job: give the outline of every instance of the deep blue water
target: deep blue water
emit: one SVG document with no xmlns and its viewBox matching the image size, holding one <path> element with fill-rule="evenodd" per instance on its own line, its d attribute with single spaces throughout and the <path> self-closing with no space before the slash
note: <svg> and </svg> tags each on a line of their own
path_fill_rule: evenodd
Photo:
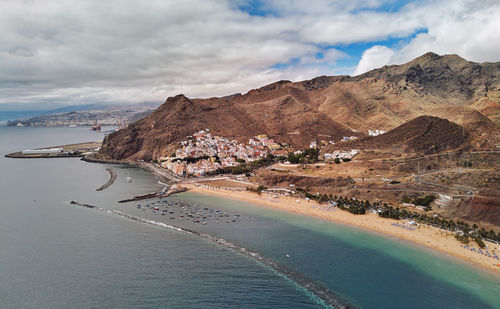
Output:
<svg viewBox="0 0 500 309">
<path fill-rule="evenodd" d="M 96 188 L 107 181 L 106 165 L 86 163 L 76 159 L 9 159 L 0 157 L 0 308 L 309 308 L 322 308 L 321 304 L 309 293 L 270 268 L 246 256 L 196 236 L 126 219 L 114 214 L 71 206 L 68 201 L 76 200 L 195 230 L 222 238 L 272 259 L 293 269 L 298 273 L 326 287 L 356 306 L 369 308 L 500 308 L 500 279 L 451 258 L 394 240 L 344 226 L 225 199 L 188 193 L 179 195 L 173 199 L 228 213 L 231 217 L 237 214 L 245 219 L 230 223 L 209 221 L 207 225 L 196 224 L 186 220 L 178 220 L 179 211 L 172 215 L 176 219 L 135 208 L 136 203 L 118 204 L 116 200 L 162 188 L 154 177 L 145 171 L 118 166 L 110 166 L 118 172 L 118 180 L 105 191 L 95 192 Z M 101 139 L 101 135 L 84 128 L 0 128 L 0 154 L 24 149 Z M 123 182 L 129 174 L 133 180 L 132 184 Z"/>
</svg>

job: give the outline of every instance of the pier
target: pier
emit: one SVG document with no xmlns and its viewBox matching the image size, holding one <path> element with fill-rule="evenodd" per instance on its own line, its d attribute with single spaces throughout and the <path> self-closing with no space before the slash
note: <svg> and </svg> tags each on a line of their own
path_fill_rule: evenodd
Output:
<svg viewBox="0 0 500 309">
<path fill-rule="evenodd" d="M 6 154 L 5 157 L 12 158 L 65 158 L 84 157 L 92 153 L 96 153 L 98 148 L 101 146 L 102 142 L 100 141 L 96 141 L 94 142 L 88 142 L 73 144 L 54 146 L 35 149 L 31 149 L 19 151 L 12 153 Z"/>
<path fill-rule="evenodd" d="M 168 190 L 160 192 L 153 192 L 141 195 L 135 196 L 131 198 L 118 201 L 118 203 L 124 203 L 128 202 L 135 201 L 152 198 L 156 197 L 161 198 L 170 196 L 170 195 L 188 191 L 188 188 L 183 187 L 179 187 L 175 185 L 172 185 Z"/>
</svg>

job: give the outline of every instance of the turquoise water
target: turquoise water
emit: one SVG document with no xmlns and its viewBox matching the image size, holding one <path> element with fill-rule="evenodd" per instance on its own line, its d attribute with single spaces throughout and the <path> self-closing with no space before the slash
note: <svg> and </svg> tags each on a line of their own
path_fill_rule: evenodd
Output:
<svg viewBox="0 0 500 309">
<path fill-rule="evenodd" d="M 241 216 L 244 220 L 215 223 L 211 221 L 206 225 L 195 224 L 191 221 L 174 219 L 136 208 L 136 203 L 118 204 L 119 199 L 156 190 L 162 187 L 149 173 L 138 169 L 87 163 L 74 159 L 53 159 L 15 160 L 1 157 L 0 162 L 0 279 L 0 308 L 86 308 L 93 307 L 138 308 L 322 308 L 321 302 L 305 289 L 279 273 L 247 256 L 193 235 L 125 219 L 113 214 L 68 205 L 71 200 L 80 201 L 217 236 L 289 267 L 299 274 L 327 288 L 358 307 L 371 308 L 500 308 L 500 279 L 451 258 L 389 238 L 312 218 L 295 215 L 236 201 L 189 193 L 178 195 L 175 199 Z M 0 128 L 0 154 L 17 150 L 99 139 L 101 135 L 84 128 Z M 118 175 L 117 182 L 100 193 L 94 190 L 109 179 L 105 167 L 114 168 Z M 129 174 L 134 183 L 124 183 Z"/>
<path fill-rule="evenodd" d="M 305 274 L 333 290 L 354 304 L 367 308 L 395 307 L 416 308 L 444 308 L 500 307 L 500 278 L 462 262 L 452 257 L 393 239 L 347 226 L 257 206 L 242 202 L 204 195 L 186 193 L 180 196 L 182 199 L 207 205 L 216 205 L 265 218 L 264 223 L 258 226 L 240 226 L 238 231 L 218 229 L 211 232 L 221 237 L 235 242 L 280 261 Z M 480 305 L 474 301 L 485 302 Z M 288 253 L 292 258 L 284 257 Z"/>
</svg>

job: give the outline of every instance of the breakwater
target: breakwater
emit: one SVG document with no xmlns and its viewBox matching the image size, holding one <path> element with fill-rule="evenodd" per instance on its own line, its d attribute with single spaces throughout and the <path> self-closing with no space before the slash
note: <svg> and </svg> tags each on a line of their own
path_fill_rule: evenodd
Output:
<svg viewBox="0 0 500 309">
<path fill-rule="evenodd" d="M 141 195 L 138 195 L 131 198 L 118 201 L 118 203 L 124 203 L 128 202 L 135 201 L 157 197 L 160 198 L 164 198 L 169 196 L 175 194 L 188 191 L 188 189 L 183 187 L 175 187 L 177 188 L 172 188 L 166 191 L 162 192 L 153 192 Z"/>
<path fill-rule="evenodd" d="M 319 304 L 327 308 L 333 308 L 346 309 L 355 307 L 327 288 L 317 283 L 287 266 L 279 263 L 270 258 L 264 256 L 221 238 L 204 233 L 201 233 L 190 229 L 182 228 L 161 222 L 149 220 L 119 211 L 107 209 L 96 206 L 74 201 L 70 201 L 72 205 L 98 210 L 119 216 L 137 222 L 148 224 L 199 237 L 207 241 L 220 246 L 247 257 L 260 264 L 270 269 L 278 275 L 289 281 L 296 286 L 296 288 L 310 297 Z"/>
<path fill-rule="evenodd" d="M 75 201 L 71 201 L 70 204 L 82 207 L 84 207 L 92 209 L 96 208 L 98 207 L 90 204 L 88 204 Z"/>
<path fill-rule="evenodd" d="M 144 194 L 142 195 L 138 195 L 131 198 L 118 201 L 118 203 L 124 203 L 133 201 L 137 201 L 139 200 L 152 198 L 157 197 L 159 193 L 155 192 L 151 192 L 151 193 Z"/>
<path fill-rule="evenodd" d="M 101 191 L 107 188 L 111 185 L 113 184 L 117 177 L 116 171 L 115 173 L 111 168 L 106 168 L 110 175 L 110 179 L 104 184 L 95 190 L 97 191 Z"/>
</svg>

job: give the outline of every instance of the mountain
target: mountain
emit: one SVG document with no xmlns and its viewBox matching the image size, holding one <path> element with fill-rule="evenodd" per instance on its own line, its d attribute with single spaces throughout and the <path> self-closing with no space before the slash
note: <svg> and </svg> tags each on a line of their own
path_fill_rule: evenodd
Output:
<svg viewBox="0 0 500 309">
<path fill-rule="evenodd" d="M 199 130 L 209 128 L 214 135 L 220 135 L 242 141 L 260 134 L 267 134 L 280 142 L 289 143 L 297 147 L 307 147 L 311 141 L 326 132 L 330 132 L 329 137 L 340 139 L 344 135 L 353 133 L 323 114 L 292 98 L 287 98 L 261 105 L 257 104 L 250 106 L 218 98 L 190 100 L 182 94 L 175 97 L 168 98 L 166 102 L 150 115 L 107 137 L 101 149 L 101 153 L 115 159 L 154 159 L 160 156 L 169 155 L 177 142 Z"/>
<path fill-rule="evenodd" d="M 282 143 L 288 143 L 298 148 L 306 147 L 313 140 L 338 140 L 343 136 L 363 136 L 368 129 L 391 130 L 422 115 L 440 117 L 461 127 L 449 126 L 460 131 L 464 130 L 469 138 L 465 141 L 471 148 L 490 149 L 498 145 L 498 127 L 500 123 L 500 63 L 474 63 L 455 55 L 440 56 L 433 53 L 428 53 L 405 64 L 387 66 L 356 76 L 323 76 L 301 82 L 280 81 L 250 91 L 245 94 L 236 94 L 220 98 L 200 99 L 189 99 L 182 95 L 170 98 L 152 114 L 138 121 L 127 128 L 107 137 L 101 150 L 102 155 L 116 159 L 153 159 L 169 153 L 178 141 L 200 129 L 209 128 L 216 134 L 241 140 L 260 134 L 266 134 Z M 436 135 L 447 132 L 437 130 Z"/>
<path fill-rule="evenodd" d="M 366 149 L 380 149 L 403 148 L 406 152 L 417 153 L 426 155 L 430 154 L 439 153 L 448 150 L 457 149 L 465 145 L 468 140 L 468 136 L 463 127 L 456 124 L 445 119 L 431 116 L 420 116 L 395 128 L 384 134 L 376 136 L 369 136 L 341 145 L 347 149 L 357 148 Z M 396 149 L 391 152 L 396 154 Z"/>
</svg>

